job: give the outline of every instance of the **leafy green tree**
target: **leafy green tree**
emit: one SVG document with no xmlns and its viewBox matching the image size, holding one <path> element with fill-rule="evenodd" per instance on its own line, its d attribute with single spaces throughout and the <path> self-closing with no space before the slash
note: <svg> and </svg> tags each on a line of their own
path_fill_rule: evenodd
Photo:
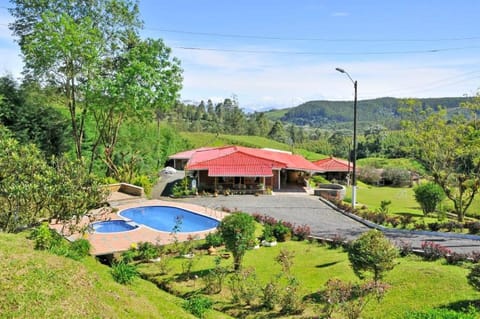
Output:
<svg viewBox="0 0 480 319">
<path fill-rule="evenodd" d="M 219 233 L 225 241 L 225 245 L 228 250 L 232 252 L 234 260 L 234 267 L 235 271 L 239 271 L 241 268 L 243 258 L 246 251 L 251 245 L 255 238 L 254 234 L 255 230 L 255 223 L 253 217 L 247 213 L 237 212 L 225 217 L 220 224 L 218 228 Z"/>
<path fill-rule="evenodd" d="M 442 188 L 437 184 L 432 182 L 428 182 L 420 185 L 414 188 L 415 198 L 422 208 L 424 215 L 435 212 L 437 205 L 441 203 L 445 198 L 445 194 Z"/>
<path fill-rule="evenodd" d="M 155 108 L 166 108 L 174 101 L 180 88 L 181 72 L 178 60 L 170 59 L 170 50 L 159 40 L 140 40 L 139 31 L 142 26 L 137 2 L 128 0 L 102 0 L 94 1 L 72 0 L 55 0 L 51 1 L 35 0 L 11 0 L 14 6 L 10 11 L 15 20 L 10 26 L 17 39 L 25 61 L 25 72 L 28 76 L 45 84 L 49 84 L 61 90 L 64 102 L 69 112 L 76 155 L 80 161 L 83 157 L 86 119 L 91 116 L 95 119 L 96 133 L 91 151 L 92 161 L 101 154 L 110 171 L 115 172 L 116 166 L 113 160 L 115 147 L 118 137 L 118 130 L 127 117 L 145 118 L 146 114 L 152 116 Z M 104 149 L 100 153 L 100 144 Z"/>
<path fill-rule="evenodd" d="M 87 173 L 83 167 L 76 162 L 72 162 L 61 158 L 51 158 L 48 164 L 39 150 L 32 144 L 21 145 L 14 139 L 10 137 L 4 129 L 0 129 L 0 230 L 7 232 L 14 232 L 22 228 L 34 225 L 42 218 L 54 218 L 67 225 L 75 227 L 77 221 L 91 209 L 96 208 L 105 201 L 105 190 L 95 178 Z"/>
<path fill-rule="evenodd" d="M 107 190 L 102 185 L 99 179 L 90 173 L 82 166 L 78 160 L 72 161 L 62 158 L 57 158 L 54 162 L 53 170 L 50 170 L 48 174 L 45 174 L 46 184 L 43 186 L 48 193 L 49 199 L 45 208 L 48 212 L 49 219 L 55 219 L 64 225 L 63 231 L 67 226 L 69 231 L 77 230 L 77 226 L 83 216 L 85 216 L 90 210 L 101 207 L 105 203 L 107 195 Z"/>
<path fill-rule="evenodd" d="M 395 264 L 395 259 L 398 255 L 398 251 L 390 241 L 386 238 L 382 232 L 376 230 L 372 230 L 363 234 L 348 247 L 348 257 L 354 271 L 357 276 L 362 279 L 366 271 L 373 273 L 374 282 L 377 283 L 382 278 L 385 272 L 394 268 Z"/>
<path fill-rule="evenodd" d="M 68 149 L 67 139 L 68 125 L 66 120 L 61 113 L 53 108 L 42 105 L 43 101 L 39 102 L 29 98 L 33 92 L 34 88 L 30 85 L 23 85 L 19 87 L 15 80 L 9 76 L 0 78 L 0 96 L 4 96 L 0 101 L 0 122 L 8 128 L 14 134 L 16 139 L 24 144 L 34 143 L 44 152 L 46 157 L 53 155 L 59 156 Z"/>
<path fill-rule="evenodd" d="M 15 139 L 8 137 L 8 133 L 2 129 L 0 135 L 0 229 L 5 232 L 14 232 L 18 230 L 22 227 L 28 227 L 36 223 L 39 218 L 48 217 L 44 208 L 48 205 L 49 200 L 48 191 L 45 187 L 47 180 L 46 175 L 51 174 L 52 170 L 46 163 L 40 151 L 32 144 L 20 145 Z"/>
<path fill-rule="evenodd" d="M 428 109 L 424 110 L 414 101 L 409 101 L 405 108 L 410 117 L 402 123 L 408 132 L 410 138 L 415 142 L 411 152 L 425 167 L 432 175 L 434 180 L 444 191 L 448 199 L 452 201 L 459 221 L 463 222 L 465 213 L 470 206 L 479 190 L 480 184 L 480 133 L 475 128 L 474 124 L 470 122 L 463 116 L 449 117 L 446 111 L 442 109 L 436 112 Z"/>
<path fill-rule="evenodd" d="M 333 152 L 331 155 L 342 158 L 350 158 L 349 154 L 352 148 L 352 132 L 349 130 L 337 130 L 327 139 L 331 146 L 332 144 Z"/>
<path fill-rule="evenodd" d="M 281 121 L 276 121 L 273 125 L 269 133 L 268 132 L 268 137 L 274 140 L 281 142 L 286 142 L 288 139 L 287 134 Z"/>
<path fill-rule="evenodd" d="M 137 120 L 149 120 L 153 114 L 161 109 L 166 109 L 172 105 L 177 97 L 177 93 L 181 86 L 181 71 L 178 60 L 170 58 L 170 48 L 166 47 L 161 40 L 142 40 L 137 36 L 131 35 L 125 52 L 119 52 L 117 57 L 108 68 L 108 76 L 103 77 L 92 84 L 92 91 L 94 96 L 92 100 L 94 105 L 91 109 L 96 125 L 97 138 L 94 144 L 92 156 L 96 155 L 97 148 L 101 144 L 104 150 L 103 154 L 104 160 L 108 167 L 110 173 L 115 176 L 119 176 L 118 168 L 114 160 L 114 156 L 120 128 L 126 119 Z"/>
<path fill-rule="evenodd" d="M 122 23 L 129 29 L 134 21 L 127 17 L 118 14 L 120 7 L 125 6 L 123 12 L 131 14 L 131 8 L 125 2 L 101 1 L 96 2 L 80 1 L 66 1 L 12 0 L 14 6 L 10 11 L 15 20 L 10 26 L 19 44 L 24 58 L 25 66 L 24 72 L 30 77 L 45 83 L 50 83 L 62 90 L 64 101 L 70 113 L 70 117 L 77 158 L 82 159 L 82 147 L 84 136 L 84 125 L 89 107 L 88 99 L 89 81 L 100 76 L 99 68 L 99 62 L 108 55 L 109 49 L 120 40 L 119 36 L 122 30 Z"/>
</svg>

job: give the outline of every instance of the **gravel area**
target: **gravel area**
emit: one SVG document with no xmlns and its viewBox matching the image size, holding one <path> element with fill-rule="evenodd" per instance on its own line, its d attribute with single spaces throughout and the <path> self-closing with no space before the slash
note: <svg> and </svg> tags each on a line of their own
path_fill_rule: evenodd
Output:
<svg viewBox="0 0 480 319">
<path fill-rule="evenodd" d="M 288 221 L 298 225 L 308 224 L 311 228 L 312 235 L 329 238 L 335 235 L 340 235 L 349 239 L 353 239 L 370 228 L 359 222 L 352 219 L 333 209 L 316 197 L 311 195 L 294 193 L 277 193 L 271 196 L 236 195 L 213 197 L 200 197 L 176 199 L 165 199 L 171 201 L 187 202 L 214 209 L 221 210 L 223 207 L 244 212 L 265 214 L 280 220 Z M 397 243 L 404 242 L 410 243 L 415 248 L 420 248 L 422 241 L 431 241 L 436 242 L 457 252 L 468 253 L 474 251 L 480 252 L 480 240 L 445 237 L 441 234 L 435 234 L 408 232 L 385 231 L 386 235 L 393 241 Z"/>
</svg>

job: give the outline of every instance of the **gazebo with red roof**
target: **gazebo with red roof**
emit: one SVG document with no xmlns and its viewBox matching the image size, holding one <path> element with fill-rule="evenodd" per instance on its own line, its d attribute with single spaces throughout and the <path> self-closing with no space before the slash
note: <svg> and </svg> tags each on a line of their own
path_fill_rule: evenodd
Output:
<svg viewBox="0 0 480 319">
<path fill-rule="evenodd" d="M 313 162 L 317 167 L 319 169 L 320 173 L 325 174 L 328 180 L 346 181 L 351 172 L 353 167 L 351 162 L 331 156 L 330 157 Z"/>
</svg>

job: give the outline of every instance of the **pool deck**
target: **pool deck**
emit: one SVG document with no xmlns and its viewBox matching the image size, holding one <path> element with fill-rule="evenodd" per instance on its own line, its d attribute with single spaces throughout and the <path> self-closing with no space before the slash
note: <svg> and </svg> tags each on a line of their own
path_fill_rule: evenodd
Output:
<svg viewBox="0 0 480 319">
<path fill-rule="evenodd" d="M 115 233 L 101 233 L 87 232 L 83 234 L 77 233 L 71 234 L 67 239 L 72 240 L 80 238 L 84 238 L 90 241 L 92 247 L 91 252 L 92 255 L 103 255 L 126 251 L 134 244 L 141 242 L 148 242 L 161 245 L 173 243 L 175 238 L 171 232 L 164 232 L 156 230 L 144 225 L 140 225 L 135 229 L 127 231 Z M 136 207 L 149 206 L 168 206 L 180 208 L 202 215 L 208 216 L 220 220 L 224 218 L 228 213 L 197 205 L 186 203 L 164 201 L 162 200 L 140 200 L 142 201 L 131 202 L 122 204 L 118 203 L 114 205 L 115 211 L 97 210 L 82 219 L 80 225 L 87 225 L 92 222 L 114 220 L 126 220 L 117 214 L 124 209 Z M 191 238 L 200 239 L 204 237 L 213 230 L 184 233 L 176 233 L 177 241 L 185 241 Z M 62 225 L 54 224 L 50 227 L 60 230 Z"/>
</svg>

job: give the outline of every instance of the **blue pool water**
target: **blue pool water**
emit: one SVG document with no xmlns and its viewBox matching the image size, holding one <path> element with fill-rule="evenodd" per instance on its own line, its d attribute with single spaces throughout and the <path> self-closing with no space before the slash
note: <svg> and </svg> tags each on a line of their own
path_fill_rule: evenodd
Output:
<svg viewBox="0 0 480 319">
<path fill-rule="evenodd" d="M 96 222 L 90 225 L 92 226 L 94 231 L 100 233 L 105 233 L 122 232 L 132 230 L 138 227 L 127 223 L 126 221 L 120 220 L 110 220 L 112 221 L 108 221 Z"/>
<path fill-rule="evenodd" d="M 130 208 L 120 212 L 120 215 L 125 218 L 133 221 L 138 224 L 142 224 L 160 231 L 172 232 L 175 226 L 179 226 L 178 232 L 191 232 L 202 231 L 214 228 L 218 226 L 219 222 L 218 220 L 205 216 L 188 211 L 180 208 L 167 206 L 145 206 L 143 207 Z"/>
</svg>

